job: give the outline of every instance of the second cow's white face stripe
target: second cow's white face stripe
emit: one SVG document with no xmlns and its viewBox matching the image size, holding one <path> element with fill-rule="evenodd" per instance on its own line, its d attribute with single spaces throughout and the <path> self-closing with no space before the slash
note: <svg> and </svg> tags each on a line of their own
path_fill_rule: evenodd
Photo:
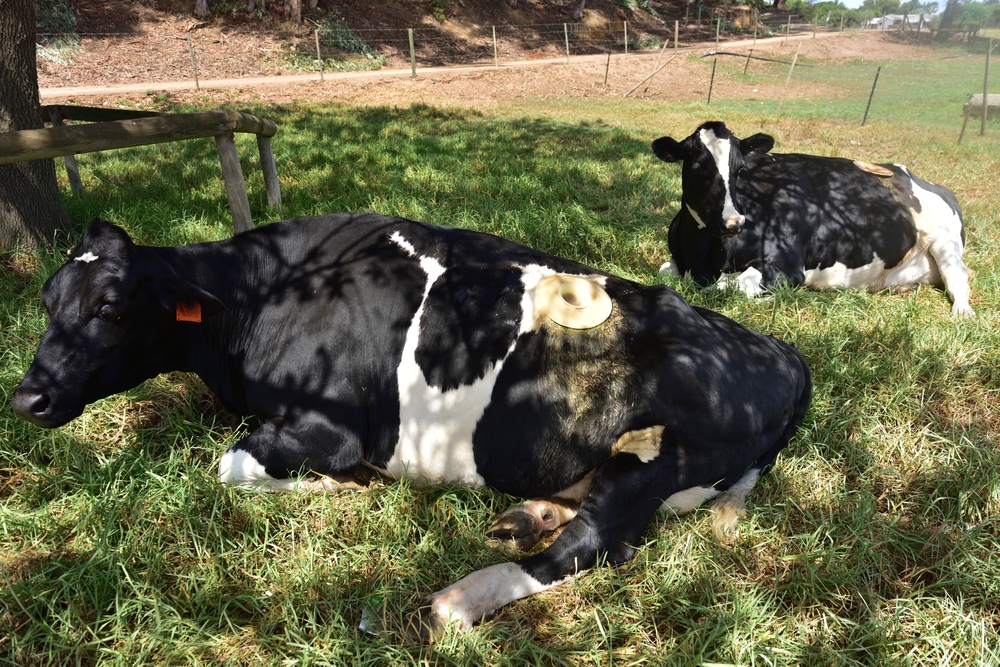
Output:
<svg viewBox="0 0 1000 667">
<path fill-rule="evenodd" d="M 744 218 L 736 209 L 731 196 L 730 185 L 730 163 L 731 143 L 729 139 L 719 139 L 712 130 L 704 129 L 699 132 L 700 139 L 715 160 L 717 168 L 724 184 L 725 191 L 722 217 L 723 221 L 733 218 Z"/>
</svg>

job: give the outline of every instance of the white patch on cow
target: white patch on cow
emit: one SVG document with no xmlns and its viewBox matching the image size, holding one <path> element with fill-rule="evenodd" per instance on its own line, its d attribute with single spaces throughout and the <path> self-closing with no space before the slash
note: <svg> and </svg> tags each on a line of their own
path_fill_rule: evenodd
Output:
<svg viewBox="0 0 1000 667">
<path fill-rule="evenodd" d="M 753 267 L 749 267 L 740 274 L 731 273 L 722 274 L 713 287 L 720 289 L 737 289 L 744 293 L 747 297 L 752 298 L 756 297 L 763 293 L 764 289 L 762 285 L 762 273 L 757 269 Z"/>
<path fill-rule="evenodd" d="M 415 256 L 416 252 L 414 246 L 402 236 L 399 231 L 394 231 L 390 236 L 390 240 L 397 244 L 399 246 L 411 256 Z"/>
<path fill-rule="evenodd" d="M 806 270 L 804 284 L 808 287 L 815 289 L 848 288 L 863 288 L 875 290 L 883 289 L 886 272 L 885 264 L 877 254 L 873 254 L 873 262 L 856 268 L 849 268 L 837 261 L 833 266 Z"/>
<path fill-rule="evenodd" d="M 702 129 L 699 133 L 700 139 L 713 157 L 723 181 L 725 194 L 722 217 L 724 221 L 736 218 L 741 224 L 745 219 L 743 215 L 736 210 L 732 199 L 729 182 L 730 176 L 730 162 L 731 144 L 729 139 L 719 139 L 712 130 Z"/>
<path fill-rule="evenodd" d="M 705 502 L 718 496 L 722 493 L 713 487 L 695 486 L 673 494 L 666 499 L 661 506 L 661 510 L 665 512 L 671 512 L 679 516 L 689 513 Z"/>
<path fill-rule="evenodd" d="M 89 251 L 85 253 L 74 259 L 74 261 L 89 263 L 99 259 L 99 256 Z"/>
<path fill-rule="evenodd" d="M 659 269 L 658 274 L 666 276 L 670 276 L 670 275 L 679 277 L 680 275 L 679 269 L 677 268 L 676 264 L 669 260 L 664 262 Z"/>
<path fill-rule="evenodd" d="M 663 431 L 665 426 L 659 425 L 648 428 L 626 432 L 618 438 L 611 451 L 612 456 L 621 453 L 629 453 L 637 456 L 642 463 L 648 463 L 659 457 Z"/>
<path fill-rule="evenodd" d="M 920 203 L 920 212 L 910 209 L 918 234 L 917 244 L 905 260 L 885 281 L 886 286 L 916 282 L 927 284 L 938 284 L 943 283 L 953 302 L 952 315 L 975 316 L 969 302 L 970 291 L 968 281 L 968 270 L 962 259 L 964 248 L 961 236 L 962 224 L 959 214 L 943 198 L 927 190 L 911 179 L 910 184 L 914 195 Z M 902 281 L 903 275 L 897 276 L 896 272 L 905 268 L 911 275 L 915 266 L 919 266 L 920 262 L 911 265 L 912 256 L 927 252 L 934 260 L 937 271 L 928 270 L 926 274 L 916 281 Z M 896 164 L 909 176 L 907 167 Z"/>
<path fill-rule="evenodd" d="M 530 596 L 568 581 L 570 577 L 548 584 L 542 584 L 527 573 L 515 563 L 502 563 L 476 571 L 450 586 L 429 596 L 432 612 L 442 624 L 454 626 L 467 631 L 477 622 L 513 601 Z"/>
<path fill-rule="evenodd" d="M 591 483 L 596 472 L 596 468 L 588 472 L 586 476 L 579 481 L 568 488 L 554 494 L 555 497 L 576 502 L 581 502 L 587 494 Z"/>
<path fill-rule="evenodd" d="M 698 229 L 705 229 L 706 225 L 699 215 L 689 204 L 685 203 L 685 206 L 689 213 L 696 223 Z"/>
<path fill-rule="evenodd" d="M 745 515 L 746 506 L 745 499 L 755 486 L 759 478 L 761 472 L 759 468 L 751 468 L 741 479 L 718 498 L 712 507 L 712 518 L 713 532 L 719 541 L 725 543 L 732 539 L 738 519 Z"/>
<path fill-rule="evenodd" d="M 248 489 L 262 491 L 281 491 L 312 490 L 304 488 L 302 482 L 307 481 L 300 478 L 293 478 L 277 479 L 267 474 L 263 465 L 248 451 L 230 449 L 225 452 L 220 460 L 218 472 L 220 482 L 225 485 L 237 486 Z"/>
<path fill-rule="evenodd" d="M 483 377 L 471 384 L 447 391 L 429 385 L 416 359 L 421 323 L 427 298 L 433 285 L 446 271 L 436 259 L 420 256 L 419 263 L 427 277 L 422 300 L 407 331 L 401 360 L 397 373 L 400 401 L 400 429 L 396 449 L 384 468 L 391 476 L 411 478 L 426 483 L 454 483 L 480 488 L 486 482 L 476 469 L 472 443 L 474 430 L 490 402 L 494 385 L 505 360 L 517 344 L 517 337 L 504 356 L 487 369 Z M 534 298 L 535 288 L 542 279 L 556 273 L 552 268 L 537 265 L 521 267 L 521 280 L 525 289 L 521 300 L 522 314 L 518 328 L 518 336 L 531 330 L 543 316 L 536 306 Z M 414 247 L 397 232 L 391 237 L 394 242 L 408 251 Z M 606 282 L 605 277 L 587 276 L 603 286 Z"/>
</svg>

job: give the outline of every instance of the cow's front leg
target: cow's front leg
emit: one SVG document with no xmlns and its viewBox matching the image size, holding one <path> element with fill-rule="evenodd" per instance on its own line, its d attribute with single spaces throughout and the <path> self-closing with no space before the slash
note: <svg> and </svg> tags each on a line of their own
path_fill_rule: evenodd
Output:
<svg viewBox="0 0 1000 667">
<path fill-rule="evenodd" d="M 265 491 L 333 491 L 362 487 L 367 480 L 356 472 L 362 461 L 362 447 L 358 429 L 346 424 L 335 422 L 319 411 L 293 410 L 281 418 L 270 420 L 228 449 L 218 464 L 220 483 Z"/>
<path fill-rule="evenodd" d="M 552 532 L 569 522 L 577 515 L 582 501 L 588 491 L 596 470 L 592 470 L 577 483 L 549 498 L 532 500 L 512 507 L 505 511 L 486 533 L 486 537 L 505 541 L 511 539 L 517 549 L 524 551 L 531 549 L 544 535 Z"/>
<path fill-rule="evenodd" d="M 564 583 L 577 574 L 594 566 L 599 558 L 616 565 L 630 559 L 649 521 L 663 500 L 678 490 L 672 471 L 677 469 L 660 461 L 644 462 L 634 454 L 623 453 L 612 457 L 599 468 L 578 514 L 545 551 L 514 563 L 502 563 L 477 571 L 429 597 L 429 606 L 420 611 L 419 622 L 421 634 L 431 638 L 438 636 L 449 624 L 465 630 L 509 603 Z"/>
</svg>

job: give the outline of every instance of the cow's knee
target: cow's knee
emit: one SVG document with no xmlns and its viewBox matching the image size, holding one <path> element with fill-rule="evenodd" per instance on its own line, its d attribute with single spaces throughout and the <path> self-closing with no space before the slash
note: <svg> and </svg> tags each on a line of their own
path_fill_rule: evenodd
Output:
<svg viewBox="0 0 1000 667">
<path fill-rule="evenodd" d="M 352 474 L 361 463 L 360 443 L 350 431 L 314 413 L 302 413 L 266 423 L 227 450 L 219 462 L 219 479 L 222 484 L 266 491 L 334 491 L 361 486 Z"/>
</svg>

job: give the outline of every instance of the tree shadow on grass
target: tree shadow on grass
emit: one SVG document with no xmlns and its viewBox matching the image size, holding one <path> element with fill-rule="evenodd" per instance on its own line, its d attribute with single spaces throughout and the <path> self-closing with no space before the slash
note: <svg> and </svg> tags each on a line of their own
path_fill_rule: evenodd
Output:
<svg viewBox="0 0 1000 667">
<path fill-rule="evenodd" d="M 284 218 L 341 211 L 368 210 L 497 234 L 550 253 L 591 264 L 609 260 L 626 265 L 639 259 L 634 254 L 640 238 L 659 235 L 668 221 L 659 206 L 678 194 L 665 192 L 663 171 L 637 168 L 652 157 L 647 140 L 600 122 L 571 124 L 535 118 L 497 119 L 476 112 L 417 105 L 408 108 L 276 107 L 254 111 L 277 122 L 280 129 L 273 142 L 282 190 Z M 78 225 L 103 212 L 114 213 L 138 239 L 160 243 L 183 242 L 188 238 L 171 230 L 181 216 L 200 216 L 217 221 L 219 231 L 225 234 L 230 223 L 218 161 L 211 140 L 196 140 L 83 156 L 81 166 L 89 193 L 84 202 L 67 202 Z M 267 209 L 255 146 L 249 134 L 237 141 L 256 223 L 275 218 Z M 647 272 L 654 276 L 652 263 L 643 259 Z"/>
</svg>

